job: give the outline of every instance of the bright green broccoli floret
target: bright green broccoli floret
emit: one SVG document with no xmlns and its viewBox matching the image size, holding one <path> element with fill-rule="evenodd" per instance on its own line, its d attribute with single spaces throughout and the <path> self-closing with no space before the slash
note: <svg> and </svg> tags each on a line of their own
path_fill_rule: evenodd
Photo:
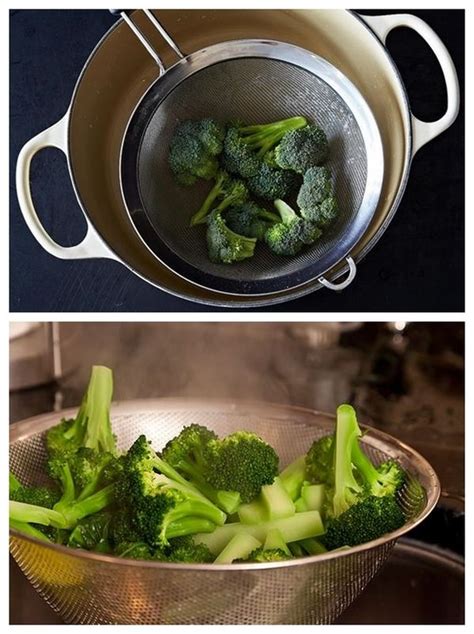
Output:
<svg viewBox="0 0 474 634">
<path fill-rule="evenodd" d="M 279 255 L 296 255 L 303 248 L 305 244 L 312 244 L 320 237 L 321 231 L 316 225 L 300 217 L 296 213 L 288 204 L 281 200 L 276 200 L 274 204 L 281 217 L 281 221 L 268 229 L 265 235 L 265 240 L 270 249 L 275 253 Z"/>
<path fill-rule="evenodd" d="M 229 264 L 233 262 L 240 261 L 252 257 L 254 253 L 256 243 L 256 239 L 247 237 L 233 232 L 227 225 L 219 210 L 215 209 L 208 218 L 207 237 L 208 254 L 211 261 L 217 263 L 224 263 Z"/>
<path fill-rule="evenodd" d="M 215 178 L 215 183 L 198 211 L 192 216 L 190 225 L 192 226 L 205 223 L 211 210 L 215 208 L 215 203 L 220 200 L 223 202 L 218 206 L 221 211 L 226 208 L 231 204 L 239 204 L 244 202 L 248 196 L 248 191 L 246 185 L 240 180 L 231 177 L 223 170 L 219 170 Z"/>
<path fill-rule="evenodd" d="M 338 207 L 337 202 L 333 194 L 333 189 L 330 172 L 327 167 L 312 167 L 305 173 L 302 185 L 298 194 L 297 201 L 302 217 L 314 223 L 320 227 L 324 227 L 331 223 L 336 217 L 338 213 Z"/>
<path fill-rule="evenodd" d="M 329 435 L 318 439 L 312 445 L 308 451 L 305 458 L 306 468 L 306 476 L 309 481 L 313 483 L 326 483 L 330 482 L 333 463 L 333 436 Z"/>
<path fill-rule="evenodd" d="M 260 167 L 265 154 L 273 148 L 289 130 L 300 128 L 307 123 L 305 117 L 292 117 L 284 120 L 266 124 L 247 126 L 237 124 L 229 126 L 225 137 L 222 157 L 224 168 L 231 173 L 238 175 L 244 178 L 249 178 L 256 175 Z"/>
<path fill-rule="evenodd" d="M 285 170 L 292 170 L 302 175 L 311 167 L 320 165 L 327 160 L 329 149 L 328 141 L 325 133 L 317 124 L 308 124 L 305 127 L 287 132 L 275 149 L 275 161 L 278 166 Z"/>
<path fill-rule="evenodd" d="M 251 238 L 255 238 L 258 240 L 263 240 L 267 229 L 274 224 L 280 221 L 280 217 L 274 213 L 270 212 L 251 201 L 248 201 L 240 205 L 233 206 L 225 213 L 225 221 L 227 226 L 236 233 Z"/>
<path fill-rule="evenodd" d="M 47 508 L 53 508 L 54 504 L 59 500 L 60 494 L 58 490 L 46 487 L 28 486 L 21 485 L 17 479 L 10 473 L 10 479 L 9 496 L 10 500 L 31 504 Z"/>
<path fill-rule="evenodd" d="M 393 460 L 389 460 L 376 467 L 372 463 L 368 457 L 363 451 L 357 440 L 352 447 L 352 461 L 361 477 L 364 484 L 370 494 L 375 496 L 396 495 L 406 481 L 406 474 L 399 464 Z"/>
<path fill-rule="evenodd" d="M 292 172 L 283 170 L 278 167 L 274 167 L 270 165 L 264 159 L 261 163 L 257 172 L 248 179 L 248 185 L 251 192 L 260 198 L 271 201 L 287 198 L 293 193 L 298 186 L 299 182 L 297 175 Z"/>
<path fill-rule="evenodd" d="M 211 563 L 215 558 L 205 544 L 196 544 L 191 536 L 186 536 L 184 537 L 179 537 L 172 540 L 171 539 L 169 552 L 167 554 L 167 560 L 171 562 L 196 563 Z"/>
<path fill-rule="evenodd" d="M 84 396 L 77 416 L 73 419 L 63 420 L 57 425 L 49 429 L 46 435 L 46 445 L 50 455 L 74 452 L 81 447 L 86 447 L 99 451 L 116 453 L 116 439 L 112 432 L 110 417 L 110 408 L 113 390 L 113 379 L 111 370 L 103 366 L 93 366 L 88 388 Z"/>
<path fill-rule="evenodd" d="M 171 538 L 197 532 L 204 522 L 205 530 L 211 530 L 217 524 L 223 524 L 226 518 L 225 514 L 207 499 L 171 466 L 154 452 L 143 434 L 135 442 L 127 453 L 124 468 L 124 474 L 117 486 L 118 503 L 129 509 L 133 525 L 146 543 L 157 547 L 167 546 Z"/>
<path fill-rule="evenodd" d="M 405 523 L 404 514 L 393 495 L 387 495 L 382 497 L 370 496 L 350 507 L 336 518 L 329 518 L 326 527 L 326 533 L 322 539 L 326 547 L 330 550 L 344 546 L 353 546 L 370 541 L 399 528 Z"/>
<path fill-rule="evenodd" d="M 220 491 L 211 486 L 207 480 L 208 465 L 206 455 L 209 442 L 217 438 L 216 434 L 204 426 L 193 424 L 184 428 L 178 436 L 169 441 L 163 450 L 163 458 L 182 475 L 190 480 L 193 485 L 206 497 L 228 514 L 235 513 L 240 503 L 240 493 L 232 491 Z"/>
<path fill-rule="evenodd" d="M 259 494 L 263 485 L 271 484 L 278 473 L 278 456 L 271 446 L 254 433 L 245 431 L 238 431 L 222 439 L 209 441 L 208 462 L 209 466 L 208 475 L 208 482 L 217 489 L 239 491 L 243 502 L 249 502 Z"/>
<path fill-rule="evenodd" d="M 205 119 L 197 121 L 188 120 L 179 124 L 175 130 L 170 143 L 169 162 L 170 167 L 178 183 L 184 185 L 192 185 L 199 177 L 208 180 L 216 175 L 218 168 L 217 156 L 222 152 L 225 129 L 222 125 L 211 119 Z"/>
</svg>

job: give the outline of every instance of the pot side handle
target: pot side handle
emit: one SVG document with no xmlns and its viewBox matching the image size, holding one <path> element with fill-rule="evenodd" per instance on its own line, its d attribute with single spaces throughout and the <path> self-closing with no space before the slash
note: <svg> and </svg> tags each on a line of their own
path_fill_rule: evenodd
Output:
<svg viewBox="0 0 474 634">
<path fill-rule="evenodd" d="M 325 287 L 331 290 L 339 291 L 344 289 L 351 284 L 354 279 L 356 275 L 357 271 L 356 265 L 352 257 L 348 256 L 345 258 L 348 266 L 348 274 L 346 278 L 341 282 L 331 282 L 324 277 L 318 278 L 318 282 Z"/>
<path fill-rule="evenodd" d="M 371 16 L 362 15 L 360 16 L 376 34 L 384 45 L 388 35 L 394 28 L 403 26 L 413 29 L 423 38 L 433 51 L 441 67 L 446 85 L 447 97 L 447 108 L 445 113 L 439 120 L 432 122 L 421 121 L 411 113 L 413 133 L 413 156 L 424 145 L 450 127 L 455 120 L 459 111 L 460 101 L 460 93 L 457 73 L 452 59 L 447 49 L 439 37 L 428 24 L 416 16 L 409 14 L 397 14 L 393 15 Z"/>
<path fill-rule="evenodd" d="M 30 180 L 30 172 L 31 162 L 36 153 L 47 147 L 54 147 L 60 149 L 68 158 L 67 147 L 67 135 L 69 112 L 56 123 L 29 140 L 22 148 L 17 159 L 16 172 L 16 186 L 18 202 L 25 221 L 36 240 L 49 254 L 61 259 L 80 259 L 104 257 L 113 259 L 117 259 L 113 252 L 108 249 L 86 216 L 87 229 L 85 237 L 79 244 L 67 247 L 60 245 L 54 241 L 44 228 L 35 209 L 31 195 Z"/>
</svg>

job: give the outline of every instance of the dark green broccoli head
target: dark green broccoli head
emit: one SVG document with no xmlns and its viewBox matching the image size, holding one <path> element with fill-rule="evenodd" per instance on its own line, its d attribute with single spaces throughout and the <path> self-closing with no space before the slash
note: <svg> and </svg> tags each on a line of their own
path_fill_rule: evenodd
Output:
<svg viewBox="0 0 474 634">
<path fill-rule="evenodd" d="M 262 563 L 282 561 L 288 560 L 292 556 L 287 555 L 284 551 L 278 548 L 270 549 L 264 549 L 263 547 L 259 547 L 250 553 L 250 555 L 243 561 L 249 562 Z"/>
<path fill-rule="evenodd" d="M 219 210 L 215 209 L 208 218 L 207 237 L 207 241 L 209 257 L 212 262 L 219 263 L 230 263 L 243 260 L 252 257 L 255 249 L 256 239 L 247 237 L 233 232 L 226 224 Z"/>
<path fill-rule="evenodd" d="M 311 167 L 305 174 L 303 178 L 303 183 L 300 188 L 296 201 L 303 217 L 311 220 L 313 214 L 319 213 L 317 209 L 325 199 L 332 195 L 332 191 L 331 174 L 327 167 Z"/>
<path fill-rule="evenodd" d="M 345 546 L 355 546 L 378 538 L 385 534 L 398 529 L 405 523 L 404 515 L 394 496 L 379 497 L 375 496 L 369 496 L 351 507 L 336 518 L 329 518 L 326 525 L 326 533 L 321 540 L 329 550 Z"/>
<path fill-rule="evenodd" d="M 313 483 L 331 483 L 333 464 L 333 435 L 328 435 L 316 440 L 311 446 L 306 455 L 306 476 L 309 481 Z"/>
<path fill-rule="evenodd" d="M 212 441 L 209 445 L 208 464 L 209 464 L 208 479 L 211 485 L 219 489 L 239 492 L 243 502 L 249 502 L 258 495 L 263 485 L 272 483 L 274 479 L 278 474 L 278 456 L 271 446 L 252 432 L 240 431 L 219 440 Z"/>
<path fill-rule="evenodd" d="M 115 461 L 115 457 L 111 454 L 107 452 L 98 452 L 82 446 L 75 454 L 70 457 L 69 462 L 72 476 L 75 484 L 80 490 L 89 485 L 94 484 L 96 488 L 102 481 L 102 475 L 105 468 L 110 462 Z"/>
<path fill-rule="evenodd" d="M 304 174 L 309 168 L 320 165 L 326 161 L 328 157 L 329 149 L 328 141 L 325 133 L 317 124 L 308 124 L 307 126 L 287 132 L 275 149 L 275 161 L 278 166 L 285 170 L 292 170 L 300 174 Z"/>
<path fill-rule="evenodd" d="M 320 229 L 315 225 L 301 218 L 288 204 L 281 200 L 276 200 L 274 204 L 281 217 L 281 221 L 268 229 L 265 235 L 265 240 L 270 249 L 275 253 L 279 255 L 295 255 L 300 252 L 305 244 L 311 244 L 317 240 L 321 234 Z"/>
<path fill-rule="evenodd" d="M 279 221 L 279 217 L 263 208 L 260 207 L 252 201 L 248 201 L 240 205 L 233 206 L 226 212 L 225 217 L 226 225 L 234 232 L 241 235 L 259 240 L 263 240 L 267 229 L 273 224 Z"/>
<path fill-rule="evenodd" d="M 320 204 L 310 208 L 309 207 L 301 210 L 302 215 L 307 219 L 323 229 L 335 220 L 339 212 L 337 201 L 334 196 L 330 195 L 325 199 Z"/>
<path fill-rule="evenodd" d="M 306 120 L 302 117 L 294 117 L 272 123 L 247 126 L 237 123 L 230 125 L 226 133 L 222 158 L 224 168 L 230 172 L 245 178 L 249 178 L 256 175 L 261 165 L 262 160 L 282 138 L 287 131 L 306 125 Z"/>
<path fill-rule="evenodd" d="M 51 509 L 58 501 L 60 497 L 59 490 L 46 487 L 26 486 L 21 485 L 12 490 L 10 487 L 10 492 L 9 499 L 14 501 L 21 502 Z"/>
<path fill-rule="evenodd" d="M 124 542 L 134 543 L 142 541 L 142 537 L 138 528 L 135 523 L 134 517 L 127 506 L 122 506 L 114 512 L 112 516 L 109 528 L 109 536 L 113 544 L 116 546 Z"/>
<path fill-rule="evenodd" d="M 178 183 L 185 185 L 192 185 L 199 177 L 208 180 L 214 177 L 218 170 L 218 162 L 216 157 L 221 153 L 225 131 L 224 127 L 211 119 L 198 121 L 187 120 L 179 124 L 175 130 L 170 143 L 169 160 L 170 167 Z"/>
<path fill-rule="evenodd" d="M 169 550 L 167 554 L 167 559 L 172 562 L 195 563 L 212 563 L 215 558 L 206 545 L 202 544 L 196 544 L 191 536 L 187 536 L 183 537 L 179 537 L 171 540 Z"/>
<path fill-rule="evenodd" d="M 216 433 L 202 425 L 192 424 L 185 427 L 180 433 L 166 444 L 162 452 L 163 458 L 177 470 L 185 476 L 195 472 L 197 469 L 201 474 L 205 468 L 205 452 L 209 442 L 217 438 Z"/>
<path fill-rule="evenodd" d="M 255 174 L 248 179 L 248 185 L 251 192 L 259 197 L 270 201 L 287 198 L 293 193 L 298 186 L 299 182 L 298 176 L 292 172 L 283 170 L 278 167 L 273 167 L 264 160 Z"/>
</svg>

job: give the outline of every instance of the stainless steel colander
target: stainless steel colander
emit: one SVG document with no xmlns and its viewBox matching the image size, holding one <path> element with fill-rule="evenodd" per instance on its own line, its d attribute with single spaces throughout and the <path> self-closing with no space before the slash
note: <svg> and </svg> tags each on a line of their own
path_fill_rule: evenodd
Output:
<svg viewBox="0 0 474 634">
<path fill-rule="evenodd" d="M 68 623 L 119 624 L 307 624 L 330 623 L 355 599 L 384 563 L 397 539 L 424 519 L 436 505 L 440 490 L 439 482 L 431 466 L 413 449 L 376 429 L 369 429 L 363 440 L 364 448 L 376 462 L 395 457 L 423 486 L 427 494 L 421 506 L 405 494 L 402 499 L 408 520 L 402 528 L 377 540 L 348 550 L 272 564 L 192 565 L 124 560 L 104 555 L 47 544 L 11 531 L 10 545 L 12 554 L 23 571 L 40 594 Z M 312 441 L 333 429 L 334 417 L 304 409 L 277 405 L 179 399 L 162 399 L 153 401 L 136 401 L 114 406 L 112 419 L 121 449 L 128 448 L 140 433 L 146 434 L 156 448 L 160 448 L 186 424 L 195 423 L 207 425 L 223 435 L 239 429 L 252 429 L 273 445 L 281 457 L 282 467 L 307 450 Z M 10 467 L 18 477 L 28 483 L 45 481 L 43 433 L 63 416 L 72 416 L 76 409 L 40 416 L 11 426 L 10 447 Z"/>
<path fill-rule="evenodd" d="M 363 235 L 370 223 L 378 203 L 383 179 L 383 153 L 381 140 L 375 119 L 360 92 L 339 70 L 322 58 L 302 48 L 280 41 L 247 39 L 223 42 L 184 56 L 176 49 L 181 59 L 166 71 L 159 59 L 160 75 L 140 101 L 131 118 L 124 138 L 121 155 L 121 177 L 123 198 L 134 226 L 147 246 L 160 261 L 184 278 L 205 288 L 236 295 L 269 295 L 317 280 L 333 288 L 324 278 L 325 273 L 343 260 Z M 265 123 L 300 114 L 322 126 L 327 133 L 330 145 L 329 166 L 334 176 L 334 185 L 340 208 L 339 218 L 315 244 L 295 257 L 279 257 L 259 243 L 254 257 L 230 266 L 210 262 L 207 253 L 204 227 L 189 227 L 190 218 L 200 205 L 210 187 L 209 182 L 186 188 L 177 185 L 168 166 L 169 143 L 175 128 L 182 120 L 212 117 L 222 122 L 238 119 L 254 123 Z M 355 277 L 355 263 L 348 257 L 349 277 L 336 287 L 343 288 Z"/>
</svg>

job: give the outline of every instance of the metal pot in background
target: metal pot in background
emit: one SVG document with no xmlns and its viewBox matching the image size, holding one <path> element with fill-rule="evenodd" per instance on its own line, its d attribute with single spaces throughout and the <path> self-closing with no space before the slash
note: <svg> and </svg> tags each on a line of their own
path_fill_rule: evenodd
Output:
<svg viewBox="0 0 474 634">
<path fill-rule="evenodd" d="M 259 306 L 283 302 L 307 294 L 320 287 L 320 282 L 309 282 L 295 289 L 288 289 L 267 297 L 250 298 L 207 290 L 184 280 L 162 265 L 145 249 L 133 228 L 122 200 L 119 169 L 121 145 L 130 116 L 146 90 L 156 80 L 157 66 L 126 24 L 120 22 L 105 35 L 88 60 L 77 82 L 69 109 L 63 119 L 28 142 L 20 153 L 17 166 L 17 191 L 21 209 L 27 223 L 39 243 L 51 254 L 64 259 L 103 257 L 118 260 L 148 282 L 179 297 L 216 306 Z M 159 17 L 166 29 L 186 51 L 193 51 L 228 39 L 263 38 L 289 42 L 315 52 L 335 66 L 351 80 L 366 99 L 376 119 L 382 137 L 385 169 L 381 200 L 371 224 L 349 255 L 358 263 L 381 237 L 394 215 L 406 186 L 411 160 L 420 147 L 449 127 L 456 117 L 459 105 L 459 90 L 455 69 L 446 48 L 428 25 L 413 15 L 362 17 L 352 12 L 337 10 L 295 11 L 159 11 Z M 43 228 L 35 211 L 29 187 L 29 170 L 32 157 L 46 146 L 54 146 L 63 150 L 67 157 L 71 179 L 88 225 L 87 237 L 78 245 L 66 248 L 56 244 Z M 439 60 L 445 78 L 448 97 L 447 111 L 439 121 L 424 123 L 411 114 L 406 92 L 394 63 L 383 43 L 391 30 L 399 25 L 414 29 L 425 39 Z M 166 65 L 171 61 L 170 51 L 159 40 L 154 46 Z M 145 16 L 138 12 L 133 18 L 146 33 L 150 25 Z M 336 266 L 326 277 L 332 282 L 343 273 L 344 266 Z"/>
<path fill-rule="evenodd" d="M 10 392 L 40 386 L 57 380 L 62 375 L 61 364 L 61 357 L 58 333 L 58 324 L 50 322 L 11 322 L 9 329 L 10 355 L 9 366 L 10 370 L 9 385 Z"/>
</svg>

